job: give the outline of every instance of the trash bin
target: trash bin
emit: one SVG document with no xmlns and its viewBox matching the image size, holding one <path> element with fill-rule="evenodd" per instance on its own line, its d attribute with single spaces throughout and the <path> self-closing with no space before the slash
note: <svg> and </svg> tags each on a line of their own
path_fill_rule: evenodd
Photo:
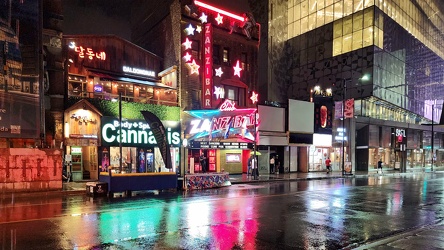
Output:
<svg viewBox="0 0 444 250">
<path fill-rule="evenodd" d="M 105 195 L 106 196 L 108 192 L 108 183 L 104 182 L 87 182 L 86 185 L 86 191 L 88 195 L 99 196 Z"/>
</svg>

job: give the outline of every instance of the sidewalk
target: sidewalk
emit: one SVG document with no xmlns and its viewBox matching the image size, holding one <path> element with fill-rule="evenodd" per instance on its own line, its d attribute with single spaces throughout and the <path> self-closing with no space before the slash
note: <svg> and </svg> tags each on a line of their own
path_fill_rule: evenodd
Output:
<svg viewBox="0 0 444 250">
<path fill-rule="evenodd" d="M 418 173 L 424 173 L 424 170 L 413 170 L 402 173 L 398 170 L 384 170 L 382 174 L 378 174 L 376 170 L 372 171 L 364 172 L 356 172 L 349 175 L 342 175 L 342 172 L 338 171 L 329 173 L 323 172 L 319 172 L 299 173 L 301 172 L 278 174 L 259 174 L 258 180 L 254 180 L 252 176 L 247 176 L 247 174 L 234 174 L 230 175 L 230 180 L 232 185 L 240 184 L 253 183 L 263 182 L 284 181 L 293 181 L 312 180 L 316 180 L 334 178 L 365 178 L 373 176 L 391 176 L 411 174 Z M 63 183 L 63 191 L 69 191 L 70 193 L 78 191 L 79 192 L 85 192 L 86 188 L 86 183 L 89 181 L 83 181 L 79 182 L 73 182 Z M 426 169 L 425 172 L 431 172 L 430 169 Z M 438 169 L 433 170 L 437 171 Z"/>
</svg>

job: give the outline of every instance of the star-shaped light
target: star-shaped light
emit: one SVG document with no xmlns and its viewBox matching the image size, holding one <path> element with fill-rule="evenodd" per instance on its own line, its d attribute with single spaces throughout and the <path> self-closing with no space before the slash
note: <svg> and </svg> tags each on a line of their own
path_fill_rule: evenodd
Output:
<svg viewBox="0 0 444 250">
<path fill-rule="evenodd" d="M 191 72 L 190 74 L 195 74 L 193 73 L 199 74 L 199 70 L 200 66 L 196 64 L 195 60 L 193 59 L 192 63 L 187 63 L 190 68 Z"/>
<path fill-rule="evenodd" d="M 216 95 L 216 98 L 221 99 L 219 98 L 224 98 L 225 92 L 224 94 L 224 89 L 223 87 L 219 87 L 215 86 L 214 88 L 215 88 L 214 94 Z"/>
<path fill-rule="evenodd" d="M 200 19 L 202 23 L 206 23 L 207 21 L 207 15 L 204 13 L 202 13 L 202 14 L 199 19 Z"/>
<path fill-rule="evenodd" d="M 189 24 L 189 26 L 185 29 L 187 33 L 187 35 L 194 35 L 195 28 L 191 25 L 193 24 Z"/>
<path fill-rule="evenodd" d="M 215 19 L 218 24 L 222 24 L 223 22 L 223 16 L 219 15 L 221 14 L 219 12 L 218 15 Z"/>
<path fill-rule="evenodd" d="M 199 25 L 197 25 L 196 30 L 196 32 L 201 33 L 202 29 L 203 28 Z"/>
<path fill-rule="evenodd" d="M 185 49 L 191 49 L 192 44 L 192 40 L 191 42 L 187 37 L 186 40 L 184 43 L 181 44 L 185 46 Z"/>
<path fill-rule="evenodd" d="M 240 71 L 243 69 L 239 67 L 239 61 L 238 59 L 235 67 L 233 67 L 234 71 L 234 75 L 238 75 L 236 76 L 240 77 Z"/>
<path fill-rule="evenodd" d="M 220 67 L 217 69 L 215 69 L 215 75 L 219 77 L 221 77 L 221 76 L 223 73 L 222 68 Z"/>
<path fill-rule="evenodd" d="M 251 96 L 250 99 L 251 99 L 253 104 L 257 102 L 258 102 L 258 94 L 253 91 Z"/>
<path fill-rule="evenodd" d="M 183 58 L 184 58 L 186 62 L 189 62 L 191 60 L 191 56 L 187 51 L 185 55 Z"/>
</svg>

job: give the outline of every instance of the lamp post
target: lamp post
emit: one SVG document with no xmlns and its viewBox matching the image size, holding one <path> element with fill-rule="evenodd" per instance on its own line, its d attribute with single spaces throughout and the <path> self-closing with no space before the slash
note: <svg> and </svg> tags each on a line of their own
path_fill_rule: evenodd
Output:
<svg viewBox="0 0 444 250">
<path fill-rule="evenodd" d="M 120 153 L 119 162 L 119 172 L 122 173 L 122 137 L 122 95 L 120 91 L 119 94 L 119 155 Z"/>
<path fill-rule="evenodd" d="M 347 87 L 347 80 L 345 79 L 343 79 L 343 91 L 342 110 L 342 170 L 341 168 L 343 177 L 345 174 L 345 140 L 344 135 L 346 130 L 345 129 L 345 106 Z"/>
<path fill-rule="evenodd" d="M 431 151 L 432 155 L 431 166 L 431 170 L 433 173 L 434 160 L 435 156 L 434 151 L 434 106 L 436 105 L 432 104 L 432 118 L 431 131 L 432 135 L 431 136 Z"/>
<path fill-rule="evenodd" d="M 348 79 L 343 78 L 343 91 L 342 110 L 342 175 L 345 175 L 345 140 L 344 135 L 346 131 L 348 135 L 348 130 L 345 130 L 345 106 L 347 91 L 347 82 L 353 80 L 351 79 L 346 80 Z M 370 75 L 366 74 L 365 73 L 362 77 L 358 79 L 359 82 L 366 81 L 370 80 Z M 347 136 L 348 144 L 350 148 L 350 152 L 351 150 L 350 136 Z M 350 170 L 350 175 L 351 173 L 351 168 Z M 362 93 L 361 96 L 362 98 Z"/>
</svg>

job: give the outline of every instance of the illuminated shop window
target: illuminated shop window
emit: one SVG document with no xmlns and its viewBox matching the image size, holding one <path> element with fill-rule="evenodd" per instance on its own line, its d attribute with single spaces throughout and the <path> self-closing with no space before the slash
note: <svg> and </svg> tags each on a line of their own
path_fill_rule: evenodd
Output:
<svg viewBox="0 0 444 250">
<path fill-rule="evenodd" d="M 229 63 L 230 60 L 229 55 L 229 50 L 228 48 L 224 48 L 223 51 L 223 62 L 225 63 Z"/>
</svg>

